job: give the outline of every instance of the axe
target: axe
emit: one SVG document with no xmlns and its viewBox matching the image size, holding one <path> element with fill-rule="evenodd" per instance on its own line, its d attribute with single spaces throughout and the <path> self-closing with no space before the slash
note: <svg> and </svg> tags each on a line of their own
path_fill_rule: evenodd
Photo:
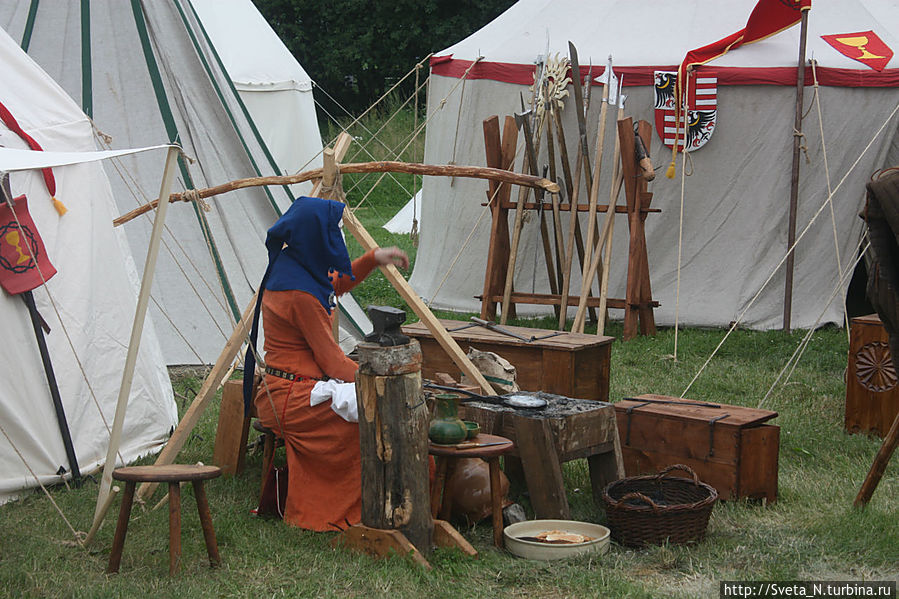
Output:
<svg viewBox="0 0 899 599">
<path fill-rule="evenodd" d="M 644 143 L 637 130 L 637 126 L 636 122 L 634 126 L 635 146 L 635 154 L 641 168 L 643 178 L 650 182 L 655 179 L 655 172 L 651 161 L 651 157 L 645 147 Z"/>
</svg>

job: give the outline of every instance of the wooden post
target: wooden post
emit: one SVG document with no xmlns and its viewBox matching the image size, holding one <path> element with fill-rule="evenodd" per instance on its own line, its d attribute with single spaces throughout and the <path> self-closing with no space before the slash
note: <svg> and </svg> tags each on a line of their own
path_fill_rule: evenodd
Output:
<svg viewBox="0 0 899 599">
<path fill-rule="evenodd" d="M 795 253 L 793 247 L 795 243 L 798 202 L 798 192 L 799 180 L 802 122 L 806 46 L 808 22 L 808 10 L 803 10 L 801 17 L 801 26 L 796 92 L 792 164 L 787 248 L 788 254 L 785 267 L 786 271 L 783 319 L 783 330 L 789 332 L 791 328 L 791 317 L 792 295 Z"/>
<path fill-rule="evenodd" d="M 146 313 L 148 307 L 155 268 L 167 211 L 167 201 L 158 208 L 148 246 L 147 256 L 130 339 L 116 406 L 115 414 L 101 480 L 92 528 L 104 518 L 109 505 L 107 500 L 112 482 L 112 475 L 119 450 L 126 412 L 139 350 Z M 179 147 L 171 146 L 168 151 L 158 198 L 168 198 L 174 175 L 175 166 L 180 151 Z"/>
<path fill-rule="evenodd" d="M 362 475 L 362 524 L 371 528 L 398 530 L 426 557 L 430 552 L 433 531 L 428 486 L 428 443 L 429 411 L 421 391 L 421 353 L 418 341 L 413 339 L 406 345 L 386 347 L 371 343 L 359 344 L 360 365 L 356 380 L 359 420 Z"/>
<path fill-rule="evenodd" d="M 491 180 L 488 189 L 488 201 L 492 216 L 491 231 L 480 316 L 484 320 L 494 320 L 496 316 L 496 302 L 488 298 L 501 294 L 505 284 L 505 270 L 501 266 L 508 263 L 510 251 L 508 216 L 508 209 L 503 206 L 510 196 L 511 185 Z M 500 169 L 510 169 L 514 158 L 518 132 L 512 116 L 505 117 L 502 139 L 500 137 L 498 116 L 492 116 L 483 121 L 487 166 Z M 503 304 L 504 311 L 508 308 Z"/>
<path fill-rule="evenodd" d="M 854 502 L 854 507 L 863 507 L 868 503 L 872 496 L 883 475 L 893 453 L 899 443 L 899 414 L 897 414 L 888 432 L 862 485 Z"/>
</svg>

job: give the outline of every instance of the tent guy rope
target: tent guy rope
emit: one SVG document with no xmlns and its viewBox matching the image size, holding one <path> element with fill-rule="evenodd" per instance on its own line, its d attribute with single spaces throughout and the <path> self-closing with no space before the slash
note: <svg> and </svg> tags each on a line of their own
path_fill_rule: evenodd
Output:
<svg viewBox="0 0 899 599">
<path fill-rule="evenodd" d="M 681 394 L 683 398 L 723 345 L 726 340 L 739 324 L 746 313 L 758 298 L 790 255 L 792 255 L 797 245 L 811 228 L 823 210 L 832 200 L 833 196 L 842 185 L 861 160 L 865 153 L 870 149 L 874 142 L 882 133 L 899 110 L 899 102 L 893 110 L 850 167 L 837 185 L 814 214 L 806 226 L 788 249 L 786 254 L 773 269 L 771 273 L 760 287 L 758 291 L 733 323 L 725 335 L 707 359 Z"/>
</svg>

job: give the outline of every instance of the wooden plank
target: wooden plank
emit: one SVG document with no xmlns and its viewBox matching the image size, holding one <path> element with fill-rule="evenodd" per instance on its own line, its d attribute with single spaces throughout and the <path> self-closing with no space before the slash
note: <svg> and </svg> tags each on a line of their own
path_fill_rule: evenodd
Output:
<svg viewBox="0 0 899 599">
<path fill-rule="evenodd" d="M 489 297 L 501 293 L 504 286 L 505 265 L 509 258 L 509 242 L 508 209 L 502 207 L 503 196 L 508 196 L 509 185 L 490 180 L 488 187 L 488 202 L 490 206 L 492 219 L 484 284 L 484 297 Z M 499 122 L 497 116 L 492 116 L 483 121 L 483 125 L 487 166 L 493 168 L 504 168 L 503 150 L 505 146 L 500 142 Z M 496 315 L 496 301 L 482 301 L 480 316 L 486 320 L 494 320 Z M 511 119 L 513 126 L 514 134 L 517 138 L 517 128 L 514 128 L 514 119 L 507 117 L 506 126 Z"/>
<path fill-rule="evenodd" d="M 729 414 L 728 418 L 721 420 L 715 425 L 729 427 L 744 427 L 760 424 L 776 417 L 778 413 L 773 411 L 741 406 L 724 404 L 710 404 L 722 407 L 715 408 L 691 405 L 691 403 L 705 403 L 687 398 L 680 398 L 656 394 L 644 394 L 631 398 L 623 399 L 615 404 L 616 408 L 621 411 L 633 406 L 641 404 L 641 399 L 671 402 L 674 403 L 652 403 L 641 407 L 633 412 L 646 413 L 661 417 L 677 418 L 704 423 L 725 413 Z"/>
<path fill-rule="evenodd" d="M 574 397 L 604 401 L 609 401 L 611 346 L 610 344 L 583 349 L 573 356 L 573 371 L 578 374 L 574 377 L 574 382 L 572 386 L 572 393 Z"/>
<path fill-rule="evenodd" d="M 574 349 L 610 344 L 614 341 L 613 337 L 599 337 L 592 335 L 567 332 L 558 332 L 552 336 L 527 342 L 521 340 L 481 326 L 473 326 L 458 330 L 452 330 L 471 323 L 446 319 L 438 319 L 439 324 L 447 330 L 455 339 L 485 343 L 499 342 L 530 347 L 557 349 L 567 348 Z M 502 328 L 523 336 L 534 336 L 541 337 L 555 332 L 544 329 L 507 325 Z M 428 336 L 429 331 L 423 323 L 412 323 L 401 328 L 405 333 L 419 337 L 423 335 Z"/>
<path fill-rule="evenodd" d="M 570 519 L 570 510 L 565 490 L 560 461 L 549 422 L 544 419 L 522 417 L 516 414 L 512 416 L 515 430 L 516 448 L 521 459 L 532 506 L 538 519 L 552 518 Z"/>
<path fill-rule="evenodd" d="M 471 557 L 478 558 L 478 553 L 468 541 L 455 529 L 445 520 L 434 519 L 433 523 L 434 537 L 434 544 L 439 547 L 459 549 L 463 553 Z"/>
<path fill-rule="evenodd" d="M 639 313 L 641 335 L 656 335 L 656 329 L 653 310 L 645 304 L 652 298 L 651 284 L 649 272 L 648 252 L 644 226 L 647 214 L 644 209 L 648 208 L 651 202 L 653 194 L 647 192 L 647 179 L 641 175 L 638 180 L 638 198 L 639 202 L 635 210 L 639 225 L 638 249 L 640 258 L 638 276 L 638 296 L 637 309 Z M 652 127 L 646 120 L 639 120 L 637 126 L 637 133 L 640 137 L 648 155 L 649 154 L 652 140 Z"/>
<path fill-rule="evenodd" d="M 420 319 L 426 325 L 442 348 L 450 357 L 453 363 L 470 379 L 476 382 L 486 394 L 496 394 L 492 387 L 462 351 L 457 344 L 426 305 L 412 288 L 394 265 L 379 266 L 382 273 Z M 344 213 L 344 225 L 346 230 L 350 232 L 366 252 L 379 246 L 351 211 L 347 210 Z"/>
<path fill-rule="evenodd" d="M 212 462 L 221 469 L 223 474 L 239 474 L 244 470 L 246 450 L 250 421 L 250 417 L 244 417 L 244 405 L 241 381 L 230 381 L 224 385 L 220 407 L 219 416 L 214 445 Z"/>
<path fill-rule="evenodd" d="M 392 555 L 409 556 L 413 562 L 430 570 L 431 566 L 425 557 L 420 554 L 412 543 L 400 532 L 396 530 L 379 529 L 357 524 L 339 533 L 331 542 L 332 546 L 358 551 L 376 558 L 388 557 Z"/>
<path fill-rule="evenodd" d="M 716 422 L 711 428 L 707 422 L 691 421 L 676 417 L 661 417 L 656 414 L 642 414 L 637 409 L 629 415 L 624 410 L 617 410 L 617 419 L 620 438 L 624 448 L 633 448 L 646 452 L 736 467 L 739 459 L 738 441 L 740 434 L 740 428 L 722 426 L 720 422 Z"/>
<path fill-rule="evenodd" d="M 762 425 L 748 428 L 742 430 L 740 463 L 738 471 L 737 492 L 739 497 L 764 498 L 768 504 L 775 502 L 777 498 L 778 482 L 778 459 L 780 431 L 780 427 L 771 425 Z"/>
<path fill-rule="evenodd" d="M 660 208 L 651 208 L 639 209 L 637 211 L 643 214 L 656 213 L 662 213 Z M 609 204 L 597 204 L 597 213 L 607 213 L 609 209 Z M 559 210 L 562 212 L 571 212 L 571 205 L 568 203 L 559 203 Z M 615 205 L 615 212 L 618 214 L 624 214 L 628 213 L 627 207 L 622 205 Z M 589 212 L 589 206 L 582 204 L 577 204 L 574 209 L 579 212 Z M 534 210 L 539 206 L 534 202 L 525 202 L 524 207 L 527 210 Z M 507 202 L 500 207 L 507 209 L 517 208 L 517 203 Z"/>
<path fill-rule="evenodd" d="M 557 302 L 558 296 L 547 294 L 526 293 L 520 292 L 513 292 L 510 296 L 514 302 L 527 304 L 546 305 L 551 305 Z M 625 309 L 628 305 L 625 299 L 609 298 L 605 301 L 608 309 Z M 587 307 L 598 307 L 600 304 L 600 298 L 594 297 L 588 297 L 587 302 Z M 566 303 L 570 306 L 576 306 L 580 300 L 580 296 L 569 296 Z M 653 300 L 645 304 L 651 307 L 657 307 L 661 304 L 656 300 Z M 494 296 L 493 299 L 501 299 L 501 296 Z M 480 296 L 476 296 L 480 300 Z"/>
</svg>

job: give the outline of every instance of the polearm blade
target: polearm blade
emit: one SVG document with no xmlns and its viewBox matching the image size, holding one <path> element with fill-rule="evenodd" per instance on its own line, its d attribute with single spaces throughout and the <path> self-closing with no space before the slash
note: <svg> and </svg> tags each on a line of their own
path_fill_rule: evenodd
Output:
<svg viewBox="0 0 899 599">
<path fill-rule="evenodd" d="M 581 146 L 584 171 L 588 187 L 588 195 L 589 193 L 589 186 L 592 179 L 592 171 L 590 163 L 587 136 L 586 117 L 583 91 L 577 52 L 576 48 L 573 43 L 569 40 L 569 55 L 572 73 L 572 83 L 574 88 L 574 92 L 577 118 L 579 131 L 579 141 Z"/>
<path fill-rule="evenodd" d="M 37 310 L 32 291 L 28 290 L 19 294 L 28 309 L 53 404 L 64 448 L 75 484 L 80 483 L 81 475 L 59 390 L 49 353 L 43 328 L 43 321 Z M 12 205 L 12 195 L 9 183 L 8 173 L 3 173 L 0 183 L 2 190 L 2 196 L 0 196 L 0 204 L 6 203 Z"/>
</svg>

